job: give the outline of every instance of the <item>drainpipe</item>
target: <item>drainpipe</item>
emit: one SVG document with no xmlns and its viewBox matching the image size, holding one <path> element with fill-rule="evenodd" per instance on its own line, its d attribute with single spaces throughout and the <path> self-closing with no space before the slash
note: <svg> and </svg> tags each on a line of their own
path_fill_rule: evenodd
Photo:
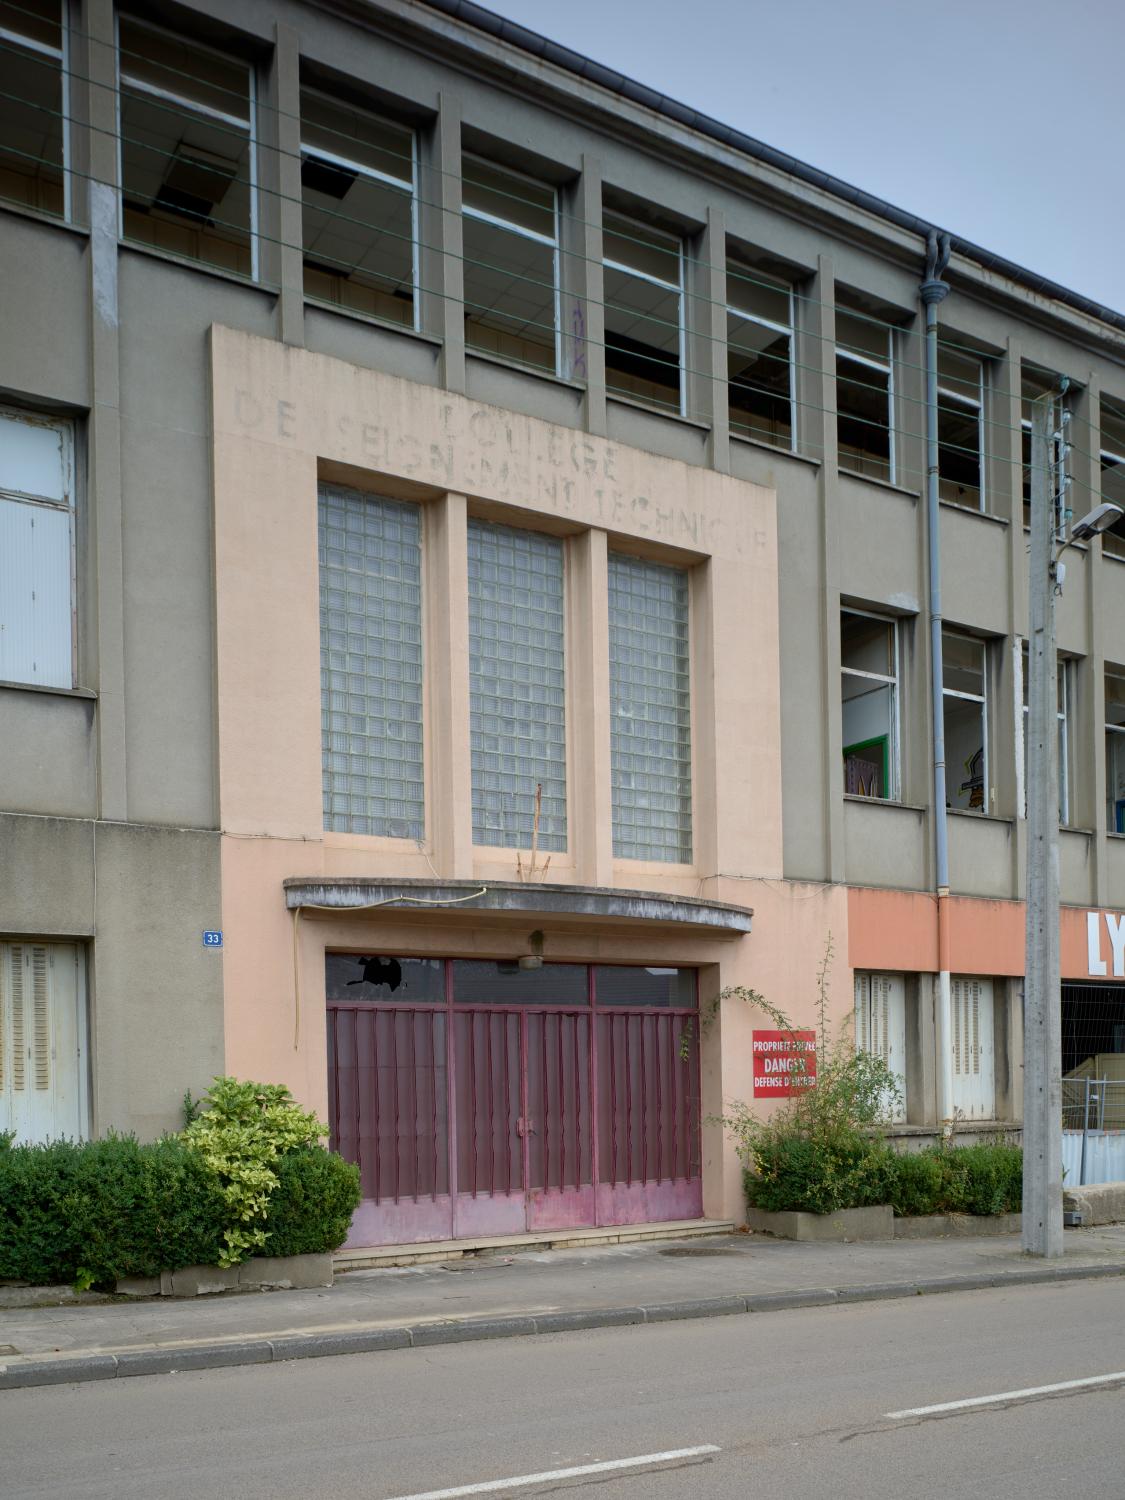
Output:
<svg viewBox="0 0 1125 1500">
<path fill-rule="evenodd" d="M 919 289 L 925 309 L 926 423 L 927 469 L 927 517 L 929 568 L 929 596 L 934 783 L 933 802 L 938 971 L 938 990 L 936 999 L 937 1095 L 938 1114 L 944 1126 L 953 1117 L 952 1031 L 949 920 L 948 830 L 944 722 L 938 432 L 937 307 L 950 290 L 941 278 L 950 258 L 950 236 L 932 231 L 928 234 L 925 278 Z"/>
</svg>

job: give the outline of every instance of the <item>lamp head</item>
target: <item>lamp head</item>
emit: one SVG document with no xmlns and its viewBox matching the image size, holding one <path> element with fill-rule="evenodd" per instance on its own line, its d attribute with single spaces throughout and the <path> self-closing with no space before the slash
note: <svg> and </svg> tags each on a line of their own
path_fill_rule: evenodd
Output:
<svg viewBox="0 0 1125 1500">
<path fill-rule="evenodd" d="M 1110 502 L 1100 504 L 1074 524 L 1071 533 L 1070 541 L 1081 541 L 1106 531 L 1125 515 L 1123 508 Z"/>
</svg>

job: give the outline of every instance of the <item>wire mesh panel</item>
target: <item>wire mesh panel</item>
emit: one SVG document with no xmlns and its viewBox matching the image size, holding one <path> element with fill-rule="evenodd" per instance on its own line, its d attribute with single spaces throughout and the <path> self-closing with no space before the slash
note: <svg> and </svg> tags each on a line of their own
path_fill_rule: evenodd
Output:
<svg viewBox="0 0 1125 1500">
<path fill-rule="evenodd" d="M 619 554 L 609 554 L 609 602 L 613 832 L 614 853 L 621 858 L 690 863 L 692 855 L 690 687 L 688 649 L 689 578 L 683 570 Z"/>
<path fill-rule="evenodd" d="M 468 530 L 471 743 L 473 836 L 475 844 L 528 849 L 533 835 L 537 785 L 542 787 L 538 839 L 541 849 L 563 851 L 567 846 L 564 657 L 563 549 L 556 538 L 470 519 Z"/>
<path fill-rule="evenodd" d="M 419 507 L 334 485 L 319 486 L 319 525 L 324 823 L 328 830 L 416 839 L 424 835 L 422 727 L 421 525 Z"/>
</svg>

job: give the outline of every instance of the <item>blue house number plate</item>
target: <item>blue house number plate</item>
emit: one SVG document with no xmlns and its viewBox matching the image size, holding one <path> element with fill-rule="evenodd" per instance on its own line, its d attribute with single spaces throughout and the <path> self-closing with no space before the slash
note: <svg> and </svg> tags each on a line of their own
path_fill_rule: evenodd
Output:
<svg viewBox="0 0 1125 1500">
<path fill-rule="evenodd" d="M 223 934 L 221 930 L 203 930 L 202 937 L 203 946 L 213 948 L 218 948 L 223 946 Z"/>
</svg>

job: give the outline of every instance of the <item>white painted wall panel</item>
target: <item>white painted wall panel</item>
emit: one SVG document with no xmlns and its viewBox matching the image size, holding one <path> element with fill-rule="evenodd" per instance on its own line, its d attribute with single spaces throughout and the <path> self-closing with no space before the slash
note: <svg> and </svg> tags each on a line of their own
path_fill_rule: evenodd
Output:
<svg viewBox="0 0 1125 1500">
<path fill-rule="evenodd" d="M 73 686 L 73 660 L 71 512 L 0 497 L 0 680 L 69 688 Z"/>
<path fill-rule="evenodd" d="M 0 489 L 27 494 L 59 502 L 67 502 L 66 479 L 65 428 L 23 418 L 0 410 Z"/>
</svg>

